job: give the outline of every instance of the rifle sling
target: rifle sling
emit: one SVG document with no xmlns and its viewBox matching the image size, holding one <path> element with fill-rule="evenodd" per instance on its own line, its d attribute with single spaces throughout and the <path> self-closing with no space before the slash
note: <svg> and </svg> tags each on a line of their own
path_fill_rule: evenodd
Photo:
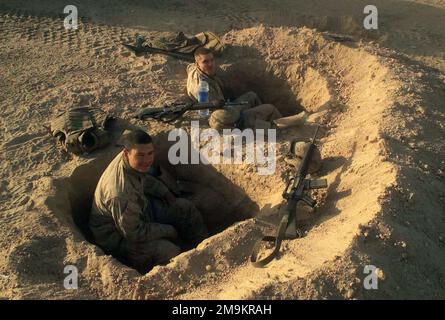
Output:
<svg viewBox="0 0 445 320">
<path fill-rule="evenodd" d="M 284 239 L 289 219 L 288 214 L 284 214 L 278 228 L 276 236 L 265 236 L 261 239 L 256 242 L 253 248 L 250 260 L 254 267 L 263 267 L 273 260 L 279 252 L 283 239 Z M 260 249 L 263 242 L 275 242 L 273 251 L 267 256 L 261 260 L 257 260 Z"/>
</svg>

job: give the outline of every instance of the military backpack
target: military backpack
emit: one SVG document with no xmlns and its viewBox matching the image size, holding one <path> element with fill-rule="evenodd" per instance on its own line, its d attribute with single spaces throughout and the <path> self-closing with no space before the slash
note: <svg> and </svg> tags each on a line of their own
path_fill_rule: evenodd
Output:
<svg viewBox="0 0 445 320">
<path fill-rule="evenodd" d="M 107 145 L 110 141 L 110 135 L 108 128 L 111 120 L 115 118 L 98 108 L 84 106 L 82 107 L 71 108 L 60 113 L 51 121 L 51 133 L 58 141 L 65 151 L 79 155 L 91 152 Z"/>
</svg>

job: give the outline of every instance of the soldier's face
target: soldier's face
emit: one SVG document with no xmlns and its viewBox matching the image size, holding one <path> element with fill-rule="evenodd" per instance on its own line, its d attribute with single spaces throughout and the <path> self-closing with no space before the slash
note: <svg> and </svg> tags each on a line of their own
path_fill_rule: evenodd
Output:
<svg viewBox="0 0 445 320">
<path fill-rule="evenodd" d="M 206 74 L 210 76 L 214 75 L 216 71 L 216 63 L 214 57 L 212 53 L 205 55 L 198 55 L 195 59 L 199 69 Z"/>
<path fill-rule="evenodd" d="M 139 172 L 143 173 L 147 173 L 153 163 L 154 159 L 154 147 L 152 143 L 148 144 L 137 144 L 133 146 L 130 150 L 124 149 L 124 154 L 127 160 L 129 165 L 134 169 Z"/>
</svg>

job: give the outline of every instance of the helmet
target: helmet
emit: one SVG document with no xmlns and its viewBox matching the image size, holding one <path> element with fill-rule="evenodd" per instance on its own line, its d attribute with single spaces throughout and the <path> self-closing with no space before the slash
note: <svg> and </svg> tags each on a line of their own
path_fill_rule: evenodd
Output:
<svg viewBox="0 0 445 320">
<path fill-rule="evenodd" d="M 210 127 L 215 129 L 217 130 L 226 129 L 230 129 L 236 127 L 239 121 L 240 117 L 240 111 L 234 108 L 226 108 L 228 109 L 223 109 L 215 110 L 211 115 L 209 119 L 209 123 Z"/>
</svg>

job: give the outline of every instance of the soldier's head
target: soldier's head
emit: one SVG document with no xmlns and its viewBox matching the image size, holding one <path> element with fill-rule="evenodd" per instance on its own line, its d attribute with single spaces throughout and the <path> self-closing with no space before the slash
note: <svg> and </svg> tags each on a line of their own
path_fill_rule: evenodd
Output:
<svg viewBox="0 0 445 320">
<path fill-rule="evenodd" d="M 139 172 L 144 173 L 148 172 L 154 160 L 154 147 L 151 136 L 143 130 L 135 130 L 130 132 L 126 135 L 123 153 L 126 160 L 129 165 L 134 169 Z"/>
<path fill-rule="evenodd" d="M 194 52 L 194 54 L 195 62 L 200 70 L 206 74 L 210 76 L 214 75 L 216 71 L 216 64 L 213 52 L 209 49 L 202 47 L 198 47 Z"/>
</svg>

